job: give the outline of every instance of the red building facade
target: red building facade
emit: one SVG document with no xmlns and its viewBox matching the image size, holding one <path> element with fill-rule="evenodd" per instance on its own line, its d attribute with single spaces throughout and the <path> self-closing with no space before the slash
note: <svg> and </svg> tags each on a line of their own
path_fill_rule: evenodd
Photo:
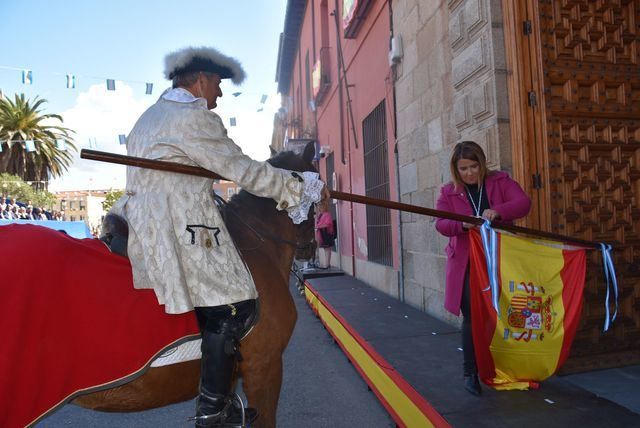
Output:
<svg viewBox="0 0 640 428">
<path fill-rule="evenodd" d="M 391 34 L 391 9 L 388 1 L 376 0 L 289 0 L 280 46 L 277 75 L 278 87 L 282 97 L 282 108 L 279 116 L 281 129 L 274 132 L 283 135 L 285 149 L 297 139 L 311 139 L 316 141 L 318 164 L 322 176 L 333 189 L 388 200 L 398 200 L 395 149 L 395 113 L 392 69 L 389 62 L 389 50 Z M 398 213 L 374 207 L 338 201 L 331 207 L 338 224 L 338 242 L 334 264 L 351 274 L 393 295 L 397 294 L 399 259 Z"/>
</svg>

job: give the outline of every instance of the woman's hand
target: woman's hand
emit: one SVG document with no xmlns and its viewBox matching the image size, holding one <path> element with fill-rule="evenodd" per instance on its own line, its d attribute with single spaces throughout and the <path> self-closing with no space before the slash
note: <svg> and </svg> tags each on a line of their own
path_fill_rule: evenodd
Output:
<svg viewBox="0 0 640 428">
<path fill-rule="evenodd" d="M 493 221 L 500 218 L 500 214 L 496 211 L 492 209 L 487 209 L 482 213 L 482 217 L 487 220 L 492 221 Z"/>
</svg>

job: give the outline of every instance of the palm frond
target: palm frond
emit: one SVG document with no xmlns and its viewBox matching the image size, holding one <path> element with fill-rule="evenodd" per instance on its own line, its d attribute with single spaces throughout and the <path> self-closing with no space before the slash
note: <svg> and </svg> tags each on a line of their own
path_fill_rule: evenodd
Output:
<svg viewBox="0 0 640 428">
<path fill-rule="evenodd" d="M 24 94 L 15 94 L 13 101 L 7 98 L 0 100 L 0 139 L 7 140 L 7 150 L 0 151 L 0 172 L 6 172 L 17 175 L 27 181 L 36 181 L 62 175 L 72 163 L 73 157 L 70 151 L 78 151 L 71 136 L 75 131 L 59 125 L 42 125 L 41 121 L 48 119 L 53 119 L 63 123 L 63 117 L 57 114 L 43 114 L 39 108 L 48 101 L 36 97 L 32 101 L 25 98 Z M 36 152 L 27 153 L 23 145 L 13 140 L 18 135 L 21 140 L 35 140 Z M 57 146 L 57 139 L 65 139 L 67 150 L 60 150 Z"/>
</svg>

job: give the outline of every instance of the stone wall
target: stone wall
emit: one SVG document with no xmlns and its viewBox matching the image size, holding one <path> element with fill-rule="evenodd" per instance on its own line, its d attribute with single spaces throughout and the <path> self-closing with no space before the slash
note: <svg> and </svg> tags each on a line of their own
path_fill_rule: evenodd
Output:
<svg viewBox="0 0 640 428">
<path fill-rule="evenodd" d="M 452 145 L 463 140 L 474 140 L 484 147 L 492 169 L 510 169 L 511 158 L 501 2 L 497 0 L 399 0 L 393 2 L 393 34 L 402 38 L 403 56 L 396 68 L 395 86 L 397 117 L 397 137 L 401 202 L 434 208 L 442 184 L 450 181 L 449 160 Z M 406 302 L 441 319 L 454 323 L 459 321 L 443 310 L 445 257 L 444 248 L 448 240 L 434 230 L 434 219 L 405 212 L 402 216 L 404 292 Z"/>
</svg>

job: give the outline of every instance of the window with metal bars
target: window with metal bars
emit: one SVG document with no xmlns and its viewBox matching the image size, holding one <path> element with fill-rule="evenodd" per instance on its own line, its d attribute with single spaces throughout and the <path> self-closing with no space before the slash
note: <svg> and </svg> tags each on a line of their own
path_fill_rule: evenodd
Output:
<svg viewBox="0 0 640 428">
<path fill-rule="evenodd" d="M 363 134 L 365 181 L 365 194 L 369 197 L 386 200 L 390 198 L 389 168 L 388 161 L 386 118 L 384 100 L 363 120 Z M 366 209 L 367 217 L 367 228 L 368 260 L 377 263 L 389 266 L 393 266 L 392 253 L 392 234 L 390 209 L 367 205 Z"/>
</svg>

